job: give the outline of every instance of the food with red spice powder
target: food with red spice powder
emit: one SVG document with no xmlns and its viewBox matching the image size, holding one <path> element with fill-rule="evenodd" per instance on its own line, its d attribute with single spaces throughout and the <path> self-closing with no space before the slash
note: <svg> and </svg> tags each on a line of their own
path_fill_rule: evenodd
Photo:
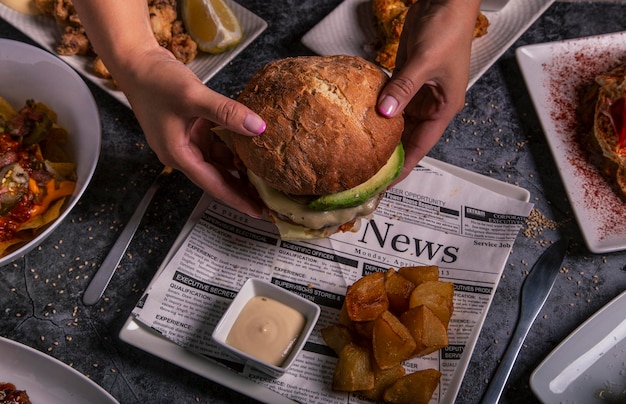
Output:
<svg viewBox="0 0 626 404">
<path fill-rule="evenodd" d="M 31 402 L 29 397 L 26 391 L 22 390 L 18 390 L 14 384 L 5 382 L 0 382 L 0 404 L 30 404 Z"/>
<path fill-rule="evenodd" d="M 615 176 L 609 178 L 603 170 L 606 164 L 593 135 L 594 116 L 597 93 L 590 91 L 590 87 L 597 86 L 595 78 L 620 64 L 626 55 L 626 47 L 619 46 L 621 35 L 608 35 L 558 42 L 552 45 L 554 54 L 541 63 L 545 80 L 542 84 L 546 91 L 545 104 L 552 126 L 552 132 L 547 135 L 558 139 L 559 150 L 554 149 L 556 158 L 564 164 L 564 173 L 572 202 L 586 234 L 595 248 L 621 248 L 626 232 L 626 203 L 620 193 L 615 191 Z"/>
<path fill-rule="evenodd" d="M 611 177 L 616 179 L 616 185 L 621 194 L 626 198 L 626 122 L 624 118 L 626 114 L 626 63 L 622 63 L 607 72 L 596 77 L 597 86 L 595 86 L 596 98 L 594 117 L 593 134 L 604 159 L 604 172 Z"/>
<path fill-rule="evenodd" d="M 63 144 L 67 142 L 68 132 L 57 124 L 56 114 L 44 104 L 29 99 L 18 112 L 5 100 L 0 97 L 0 256 L 4 256 L 35 237 L 45 226 L 59 217 L 65 198 L 73 194 L 76 183 L 76 175 L 75 164 L 70 162 L 63 149 Z"/>
</svg>

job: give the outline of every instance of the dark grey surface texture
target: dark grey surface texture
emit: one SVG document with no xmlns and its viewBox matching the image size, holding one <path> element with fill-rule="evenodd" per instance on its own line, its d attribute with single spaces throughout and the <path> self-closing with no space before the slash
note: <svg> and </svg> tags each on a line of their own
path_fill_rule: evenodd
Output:
<svg viewBox="0 0 626 404">
<path fill-rule="evenodd" d="M 122 403 L 165 402 L 188 403 L 255 402 L 249 398 L 128 345 L 117 338 L 121 327 L 155 272 L 202 193 L 179 172 L 171 176 L 157 194 L 104 297 L 96 306 L 85 307 L 80 296 L 162 165 L 149 148 L 131 111 L 89 81 L 102 118 L 103 145 L 97 171 L 83 198 L 67 219 L 43 244 L 24 257 L 0 269 L 0 336 L 18 341 L 65 362 L 97 382 Z M 626 252 L 594 255 L 586 249 L 513 52 L 519 46 L 626 30 L 626 4 L 575 2 L 555 2 L 468 92 L 466 104 L 429 156 L 528 189 L 536 210 L 562 226 L 560 230 L 574 240 L 548 301 L 531 329 L 502 396 L 502 403 L 537 403 L 529 385 L 530 373 L 571 331 L 626 288 Z M 559 231 L 545 227 L 541 233 L 530 237 L 520 232 L 506 266 L 458 396 L 458 403 L 478 403 L 515 327 L 520 288 L 527 272 L 548 243 L 559 238 Z M 312 53 L 299 43 L 302 36 L 341 2 L 337 0 L 308 1 L 278 0 L 243 0 L 239 2 L 270 23 L 267 30 L 208 83 L 210 87 L 231 97 L 241 90 L 250 76 L 266 62 L 282 57 Z M 32 43 L 29 38 L 4 21 L 0 21 L 0 36 Z"/>
</svg>

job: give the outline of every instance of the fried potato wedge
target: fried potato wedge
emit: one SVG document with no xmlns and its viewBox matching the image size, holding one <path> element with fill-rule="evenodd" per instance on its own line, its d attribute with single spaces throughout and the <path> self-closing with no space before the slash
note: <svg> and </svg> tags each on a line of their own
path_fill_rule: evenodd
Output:
<svg viewBox="0 0 626 404">
<path fill-rule="evenodd" d="M 375 380 L 373 389 L 360 391 L 361 395 L 372 400 L 378 401 L 382 400 L 384 392 L 389 386 L 406 374 L 405 368 L 400 364 L 388 369 L 381 369 L 375 366 L 374 372 Z"/>
<path fill-rule="evenodd" d="M 401 275 L 395 269 L 389 269 L 385 274 L 385 288 L 389 302 L 389 309 L 392 313 L 397 314 L 404 312 L 409 308 L 409 301 L 411 293 L 415 288 L 415 284 Z"/>
<path fill-rule="evenodd" d="M 394 315 L 388 311 L 384 311 L 374 322 L 372 337 L 372 345 L 373 353 L 377 366 L 383 369 L 388 369 L 397 365 L 403 361 L 411 357 L 416 348 L 416 343 L 411 334 L 404 324 Z"/>
<path fill-rule="evenodd" d="M 353 343 L 348 343 L 341 351 L 333 375 L 332 389 L 336 391 L 350 391 L 369 390 L 374 388 L 375 384 L 375 377 L 372 364 L 370 352 L 366 349 L 359 346 Z"/>
<path fill-rule="evenodd" d="M 386 402 L 393 404 L 428 404 L 439 383 L 442 373 L 435 369 L 423 369 L 406 375 L 399 379 L 386 389 L 382 399 Z"/>
<path fill-rule="evenodd" d="M 369 344 L 371 342 L 373 331 L 375 320 L 370 321 L 362 322 L 353 322 L 351 328 L 355 334 L 360 340 L 365 341 Z"/>
<path fill-rule="evenodd" d="M 427 355 L 445 347 L 449 342 L 447 329 L 453 310 L 454 283 L 439 281 L 439 268 L 435 266 L 416 266 L 371 273 L 363 277 L 348 287 L 337 325 L 327 327 L 322 330 L 322 336 L 327 345 L 339 355 L 333 376 L 332 390 L 357 392 L 367 399 L 392 403 L 428 403 L 440 381 L 441 373 L 434 369 L 423 370 L 407 375 L 403 362 L 416 356 Z"/>
<path fill-rule="evenodd" d="M 427 306 L 422 305 L 405 311 L 400 317 L 400 320 L 406 327 L 411 334 L 416 343 L 416 347 L 414 352 L 414 356 L 424 356 L 443 348 L 447 346 L 449 342 L 447 330 L 441 321 Z"/>
<path fill-rule="evenodd" d="M 384 274 L 381 272 L 376 272 L 361 278 L 347 288 L 345 300 L 346 309 L 349 317 L 352 321 L 368 321 L 375 320 L 380 314 L 388 309 L 389 303 L 385 288 Z"/>
<path fill-rule="evenodd" d="M 352 326 L 352 321 L 349 316 L 347 310 L 346 304 L 344 299 L 344 302 L 341 308 L 339 315 L 339 324 L 343 325 L 349 328 Z"/>
<path fill-rule="evenodd" d="M 398 273 L 406 279 L 412 282 L 416 286 L 424 282 L 429 281 L 439 281 L 439 268 L 435 265 L 430 266 L 418 266 L 402 267 L 398 269 Z"/>
<path fill-rule="evenodd" d="M 453 310 L 453 303 L 454 285 L 452 282 L 434 281 L 426 281 L 414 288 L 409 301 L 409 307 L 412 308 L 422 305 L 426 306 L 439 318 L 447 329 Z"/>
<path fill-rule="evenodd" d="M 324 327 L 321 331 L 322 337 L 325 342 L 335 353 L 339 354 L 345 346 L 349 343 L 353 341 L 352 336 L 348 328 L 342 325 L 329 325 L 331 326 Z"/>
</svg>

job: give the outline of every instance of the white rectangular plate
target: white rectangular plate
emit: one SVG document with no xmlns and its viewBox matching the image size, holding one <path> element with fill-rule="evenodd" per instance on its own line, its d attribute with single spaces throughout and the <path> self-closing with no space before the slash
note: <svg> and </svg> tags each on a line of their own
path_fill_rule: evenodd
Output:
<svg viewBox="0 0 626 404">
<path fill-rule="evenodd" d="M 231 0 L 226 0 L 237 16 L 243 29 L 244 36 L 242 42 L 232 49 L 221 54 L 212 54 L 201 52 L 188 66 L 200 79 L 204 84 L 209 80 L 244 49 L 266 29 L 268 23 L 253 13 Z M 15 27 L 51 53 L 56 54 L 55 49 L 61 34 L 61 29 L 52 17 L 44 16 L 33 16 L 20 13 L 0 3 L 0 17 Z M 58 56 L 85 77 L 127 106 L 129 106 L 128 100 L 122 92 L 114 87 L 110 81 L 98 77 L 93 73 L 91 65 L 93 56 Z"/>
<path fill-rule="evenodd" d="M 530 381 L 532 390 L 543 403 L 595 403 L 622 402 L 626 396 L 626 317 L 623 312 L 626 305 L 626 292 L 623 292 L 580 326 L 561 343 L 552 352 L 532 373 Z M 600 392 L 606 397 L 610 393 L 622 399 L 598 399 Z"/>
<path fill-rule="evenodd" d="M 127 343 L 222 385 L 264 402 L 278 403 L 292 403 L 292 401 L 248 379 L 241 376 L 209 359 L 190 352 L 161 336 L 144 325 L 134 320 L 134 316 L 130 315 L 119 334 L 120 339 Z M 526 189 L 490 178 L 471 171 L 436 160 L 426 156 L 423 161 L 437 168 L 445 171 L 490 190 L 517 200 L 528 202 L 530 198 L 530 194 Z M 153 279 L 153 283 L 182 243 L 194 224 L 195 220 L 188 220 Z M 458 391 L 472 352 L 467 352 L 455 371 L 455 377 L 448 391 Z M 482 316 L 466 346 L 473 347 L 482 327 L 485 316 Z M 203 213 L 194 211 L 191 215 Z"/>
<path fill-rule="evenodd" d="M 345 54 L 349 55 L 360 56 L 373 61 L 375 56 L 373 44 L 377 41 L 377 35 L 373 22 L 373 14 L 371 8 L 371 0 L 346 0 L 302 37 L 302 43 L 315 52 L 321 55 Z M 472 47 L 468 88 L 472 86 L 480 77 L 522 34 L 555 0 L 510 0 L 506 6 L 497 12 L 483 11 L 490 22 L 487 35 L 474 40 Z"/>
<path fill-rule="evenodd" d="M 588 248 L 595 253 L 604 253 L 626 249 L 626 205 L 612 189 L 610 185 L 587 159 L 584 151 L 576 139 L 577 118 L 576 111 L 578 105 L 576 92 L 580 87 L 593 81 L 596 75 L 604 72 L 616 63 L 617 59 L 626 56 L 626 32 L 519 47 L 515 52 L 529 92 L 567 192 L 572 207 Z"/>
</svg>

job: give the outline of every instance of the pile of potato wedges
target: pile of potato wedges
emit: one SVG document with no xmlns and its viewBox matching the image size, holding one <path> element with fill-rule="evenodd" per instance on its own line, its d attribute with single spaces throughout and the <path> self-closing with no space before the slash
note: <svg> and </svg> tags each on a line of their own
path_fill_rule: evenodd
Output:
<svg viewBox="0 0 626 404">
<path fill-rule="evenodd" d="M 368 274 L 348 287 L 338 323 L 322 329 L 322 336 L 327 345 L 337 353 L 338 358 L 333 377 L 332 390 L 356 392 L 369 399 L 391 403 L 428 403 L 439 383 L 441 373 L 435 369 L 423 369 L 407 374 L 403 362 L 412 358 L 429 354 L 448 346 L 448 326 L 453 310 L 454 283 L 439 280 L 439 268 L 435 266 L 413 266 Z"/>
</svg>

